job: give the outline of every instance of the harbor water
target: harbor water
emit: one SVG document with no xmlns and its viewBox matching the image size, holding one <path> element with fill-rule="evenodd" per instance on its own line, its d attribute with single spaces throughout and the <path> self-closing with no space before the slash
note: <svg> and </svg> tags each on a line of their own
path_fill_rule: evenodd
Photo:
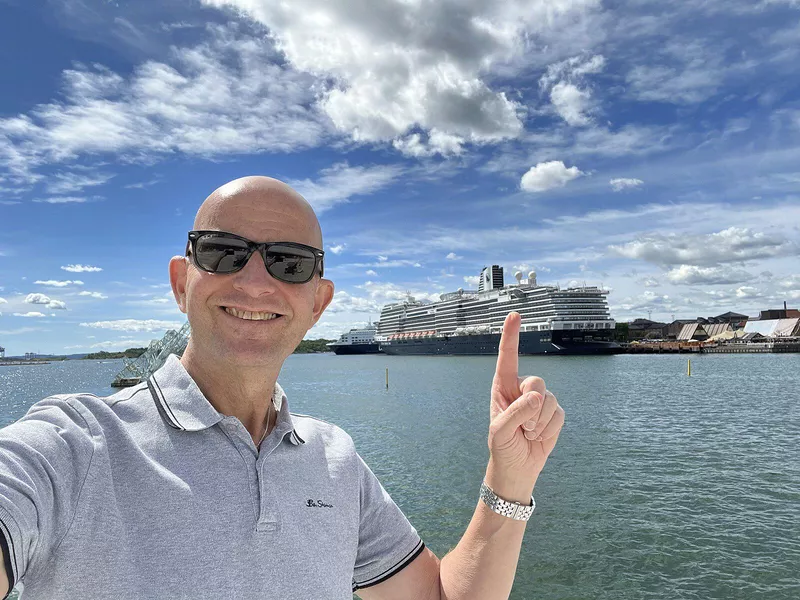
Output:
<svg viewBox="0 0 800 600">
<path fill-rule="evenodd" d="M 758 355 L 693 355 L 691 377 L 687 376 L 686 355 L 621 355 L 602 357 L 520 357 L 520 372 L 543 376 L 566 410 L 566 424 L 557 446 L 534 490 L 537 508 L 528 526 L 512 597 L 519 600 L 594 599 L 800 599 L 800 393 L 800 354 Z M 292 355 L 280 376 L 293 411 L 314 415 L 340 425 L 354 438 L 359 451 L 435 553 L 441 557 L 458 542 L 473 511 L 487 458 L 488 392 L 495 365 L 491 357 L 434 357 L 342 356 L 326 355 Z M 76 391 L 113 394 L 110 384 L 122 361 L 67 361 L 38 366 L 0 367 L 0 425 L 21 417 L 31 403 L 49 394 Z"/>
</svg>

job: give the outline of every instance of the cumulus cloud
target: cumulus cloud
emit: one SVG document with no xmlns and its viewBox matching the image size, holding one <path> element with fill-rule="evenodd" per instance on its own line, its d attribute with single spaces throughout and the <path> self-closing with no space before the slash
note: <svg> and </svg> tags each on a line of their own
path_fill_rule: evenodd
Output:
<svg viewBox="0 0 800 600">
<path fill-rule="evenodd" d="M 454 252 L 451 252 L 446 255 L 446 259 L 449 260 L 459 260 L 464 257 L 458 255 Z"/>
<path fill-rule="evenodd" d="M 609 252 L 627 258 L 641 260 L 665 266 L 684 265 L 711 266 L 725 263 L 794 255 L 800 251 L 798 244 L 777 233 L 756 232 L 748 228 L 732 227 L 716 233 L 690 236 L 673 234 L 669 235 L 659 234 L 648 236 L 625 244 L 609 246 Z"/>
<path fill-rule="evenodd" d="M 0 297 L 0 304 L 7 304 L 8 302 L 4 298 Z"/>
<path fill-rule="evenodd" d="M 666 276 L 671 283 L 686 285 L 703 285 L 726 284 L 740 283 L 754 279 L 754 275 L 742 269 L 736 269 L 728 266 L 702 267 L 691 265 L 682 265 L 667 272 Z"/>
<path fill-rule="evenodd" d="M 608 181 L 614 191 L 617 192 L 622 191 L 628 189 L 634 189 L 640 187 L 644 183 L 642 180 L 634 178 L 615 178 Z"/>
<path fill-rule="evenodd" d="M 463 279 L 468 285 L 476 287 L 476 289 L 480 282 L 480 278 L 479 274 L 474 276 L 464 276 Z"/>
<path fill-rule="evenodd" d="M 48 308 L 62 310 L 66 309 L 66 304 L 61 301 L 53 299 L 41 293 L 32 293 L 27 295 L 24 302 L 26 303 L 46 306 Z"/>
<path fill-rule="evenodd" d="M 44 294 L 38 293 L 32 293 L 28 294 L 25 300 L 26 303 L 37 304 L 42 304 L 46 305 L 50 302 L 50 298 Z"/>
<path fill-rule="evenodd" d="M 68 307 L 60 300 L 55 300 L 43 294 L 28 294 L 25 298 L 25 304 L 40 304 L 49 308 L 57 310 L 64 310 Z"/>
<path fill-rule="evenodd" d="M 83 285 L 83 282 L 79 280 L 37 280 L 34 284 L 42 285 L 50 287 L 66 287 L 72 285 Z"/>
<path fill-rule="evenodd" d="M 99 272 L 103 270 L 102 268 L 94 266 L 75 264 L 68 265 L 59 267 L 65 271 L 78 273 L 85 272 Z"/>
<path fill-rule="evenodd" d="M 580 21 L 600 5 L 596 0 L 559 1 L 513 0 L 504 3 L 445 0 L 438 2 L 400 2 L 381 0 L 362 4 L 356 9 L 351 3 L 310 0 L 282 3 L 265 0 L 202 0 L 207 5 L 236 7 L 267 26 L 287 60 L 296 68 L 332 80 L 321 96 L 320 105 L 339 130 L 350 134 L 354 139 L 368 141 L 401 139 L 416 128 L 445 133 L 458 147 L 461 140 L 477 143 L 493 142 L 518 136 L 522 129 L 519 106 L 503 92 L 491 89 L 483 77 L 493 63 L 505 62 L 524 51 L 527 39 L 536 38 L 543 44 L 557 40 L 565 27 Z M 420 138 L 405 139 L 400 148 L 408 154 L 429 152 L 434 140 L 424 144 Z"/>
<path fill-rule="evenodd" d="M 108 329 L 119 331 L 140 332 L 147 332 L 162 331 L 170 329 L 179 330 L 183 323 L 174 321 L 121 319 L 122 320 L 92 322 L 80 323 L 80 326 L 93 328 Z"/>
<path fill-rule="evenodd" d="M 107 299 L 108 297 L 109 296 L 105 295 L 100 292 L 87 291 L 83 290 L 85 291 L 81 291 L 78 295 L 81 296 L 85 296 L 97 299 Z"/>
<path fill-rule="evenodd" d="M 590 102 L 591 94 L 587 91 L 580 89 L 572 83 L 559 82 L 552 89 L 550 93 L 550 98 L 553 105 L 560 116 L 570 125 L 584 125 L 589 124 L 590 120 L 586 113 L 590 107 Z"/>
<path fill-rule="evenodd" d="M 556 112 L 560 116 L 570 125 L 576 126 L 587 125 L 592 122 L 590 115 L 594 108 L 590 91 L 585 85 L 585 76 L 602 71 L 605 66 L 605 60 L 603 56 L 597 55 L 590 57 L 577 56 L 553 64 L 549 66 L 546 73 L 540 80 L 540 87 L 545 90 L 549 89 L 550 100 Z"/>
<path fill-rule="evenodd" d="M 334 298 L 326 312 L 337 313 L 371 313 L 375 314 L 380 312 L 383 305 L 378 301 L 371 298 L 366 298 L 354 296 L 344 291 L 335 292 Z"/>
<path fill-rule="evenodd" d="M 332 253 L 337 255 L 339 254 L 344 250 L 345 246 L 343 244 L 339 244 L 334 246 L 331 246 L 327 249 Z"/>
<path fill-rule="evenodd" d="M 316 180 L 305 179 L 301 180 L 288 180 L 289 184 L 310 202 L 318 213 L 324 212 L 338 204 L 344 203 L 354 196 L 368 195 L 389 185 L 402 174 L 402 169 L 397 166 L 387 165 L 369 166 L 349 166 L 346 162 L 337 164 L 320 172 L 320 177 Z"/>
<path fill-rule="evenodd" d="M 541 192 L 564 186 L 569 182 L 585 174 L 574 166 L 567 168 L 562 161 L 550 161 L 537 164 L 522 176 L 520 186 L 523 190 L 531 192 Z"/>
<path fill-rule="evenodd" d="M 371 276 L 378 276 L 378 273 L 375 271 L 371 269 L 365 272 L 366 275 Z"/>
</svg>

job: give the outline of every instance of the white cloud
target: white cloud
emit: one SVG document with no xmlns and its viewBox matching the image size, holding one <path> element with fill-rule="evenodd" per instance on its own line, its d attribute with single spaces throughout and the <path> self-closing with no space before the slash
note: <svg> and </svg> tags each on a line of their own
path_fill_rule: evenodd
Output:
<svg viewBox="0 0 800 600">
<path fill-rule="evenodd" d="M 97 299 L 106 299 L 109 297 L 99 292 L 85 291 L 86 290 L 82 291 L 77 295 L 82 296 L 86 296 Z"/>
<path fill-rule="evenodd" d="M 276 63 L 273 43 L 266 37 L 243 37 L 235 26 L 221 27 L 208 26 L 211 41 L 189 48 L 173 48 L 167 62 L 148 61 L 135 68 L 130 76 L 124 77 L 101 66 L 79 66 L 63 72 L 62 100 L 40 105 L 26 114 L 0 120 L 0 162 L 16 177 L 30 182 L 42 178 L 35 172 L 40 165 L 63 163 L 84 155 L 113 153 L 132 161 L 175 152 L 204 156 L 215 156 L 233 153 L 292 152 L 317 145 L 325 134 L 327 126 L 313 105 L 315 91 L 310 76 L 295 72 Z M 86 198 L 67 196 L 41 200 L 45 202 L 83 202 Z M 62 182 L 62 187 L 81 183 L 67 179 Z"/>
<path fill-rule="evenodd" d="M 30 311 L 32 312 L 22 313 L 13 313 L 13 316 L 19 317 L 36 318 L 46 317 L 46 315 L 40 312 L 34 312 Z"/>
<path fill-rule="evenodd" d="M 60 197 L 37 198 L 32 201 L 38 203 L 59 204 L 85 203 L 91 200 L 91 198 L 84 197 L 70 196 L 66 196 Z"/>
<path fill-rule="evenodd" d="M 557 112 L 570 126 L 586 125 L 592 121 L 586 114 L 590 108 L 590 102 L 591 94 L 587 91 L 580 89 L 572 83 L 559 82 L 552 89 L 550 93 L 551 101 Z"/>
<path fill-rule="evenodd" d="M 331 304 L 326 311 L 334 314 L 339 313 L 371 313 L 376 314 L 380 313 L 383 304 L 373 299 L 354 296 L 344 291 L 337 291 Z"/>
<path fill-rule="evenodd" d="M 458 255 L 454 252 L 451 252 L 447 254 L 446 259 L 449 260 L 459 260 L 463 258 L 463 257 Z"/>
<path fill-rule="evenodd" d="M 474 286 L 476 289 L 479 284 L 480 280 L 480 276 L 478 275 L 474 275 L 476 276 L 464 276 L 463 279 L 468 285 L 473 286 Z"/>
<path fill-rule="evenodd" d="M 560 41 L 569 27 L 576 27 L 600 5 L 596 0 L 557 1 L 513 0 L 504 3 L 447 1 L 435 2 L 403 2 L 375 1 L 356 9 L 351 3 L 310 0 L 282 3 L 269 0 L 203 0 L 206 5 L 236 7 L 268 27 L 280 50 L 295 68 L 332 80 L 324 90 L 319 104 L 339 130 L 349 133 L 356 140 L 374 141 L 401 138 L 417 127 L 428 132 L 434 130 L 478 144 L 516 137 L 522 130 L 520 107 L 502 92 L 492 90 L 482 77 L 494 63 L 505 63 L 524 52 L 532 38 L 545 46 Z M 405 151 L 421 145 L 418 137 L 415 142 L 405 139 Z"/>
<path fill-rule="evenodd" d="M 72 285 L 83 285 L 83 282 L 79 280 L 38 280 L 33 283 L 50 287 L 66 287 Z"/>
<path fill-rule="evenodd" d="M 666 276 L 672 283 L 686 285 L 707 285 L 740 283 L 754 279 L 754 275 L 742 269 L 737 269 L 726 266 L 700 267 L 692 265 L 682 265 L 667 272 Z"/>
<path fill-rule="evenodd" d="M 92 187 L 104 184 L 115 176 L 111 174 L 98 173 L 92 174 L 83 174 L 70 172 L 58 173 L 50 176 L 46 185 L 47 193 L 59 195 L 64 194 L 69 194 L 80 191 L 87 187 Z"/>
<path fill-rule="evenodd" d="M 703 235 L 654 234 L 629 243 L 609 246 L 609 251 L 621 257 L 642 260 L 661 265 L 699 265 L 712 266 L 720 263 L 741 261 L 793 255 L 798 253 L 798 244 L 777 233 L 756 232 L 748 228 L 731 227 L 720 232 Z"/>
<path fill-rule="evenodd" d="M 375 271 L 371 269 L 365 272 L 366 275 L 371 276 L 378 276 L 378 273 Z"/>
<path fill-rule="evenodd" d="M 121 319 L 123 320 L 89 322 L 87 323 L 80 323 L 80 326 L 104 329 L 109 329 L 119 331 L 146 332 L 161 331 L 169 329 L 179 330 L 183 323 L 174 321 Z"/>
<path fill-rule="evenodd" d="M 65 271 L 78 273 L 85 272 L 99 272 L 103 270 L 102 268 L 94 266 L 83 265 L 77 264 L 72 264 L 68 265 L 59 267 Z"/>
<path fill-rule="evenodd" d="M 640 187 L 644 183 L 642 180 L 634 178 L 615 178 L 608 181 L 614 191 L 617 192 L 627 189 L 634 189 Z"/>
<path fill-rule="evenodd" d="M 0 297 L 0 304 L 7 304 L 8 302 L 4 298 Z"/>
<path fill-rule="evenodd" d="M 344 250 L 345 246 L 344 244 L 337 244 L 339 245 L 331 246 L 327 249 L 332 253 L 336 255 L 340 254 L 343 250 Z"/>
<path fill-rule="evenodd" d="M 567 168 L 562 161 L 550 161 L 537 164 L 522 176 L 520 186 L 523 190 L 531 192 L 540 192 L 564 186 L 569 182 L 585 174 L 574 166 Z"/>
<path fill-rule="evenodd" d="M 147 347 L 150 343 L 151 340 L 142 340 L 125 339 L 121 340 L 112 340 L 95 343 L 89 346 L 90 349 L 115 350 L 120 351 L 135 347 Z"/>
<path fill-rule="evenodd" d="M 50 298 L 44 294 L 38 293 L 32 293 L 28 294 L 25 300 L 26 303 L 37 304 L 42 304 L 46 305 L 50 302 Z"/>
<path fill-rule="evenodd" d="M 557 114 L 563 118 L 569 125 L 578 126 L 591 124 L 590 114 L 594 109 L 590 89 L 578 87 L 584 83 L 585 75 L 599 73 L 605 66 L 605 58 L 600 55 L 589 57 L 577 56 L 550 65 L 540 80 L 540 87 L 545 90 L 550 88 L 550 100 Z"/>
<path fill-rule="evenodd" d="M 309 179 L 288 181 L 289 184 L 310 202 L 318 213 L 328 210 L 334 206 L 348 201 L 352 196 L 368 195 L 389 185 L 402 174 L 402 169 L 397 166 L 388 165 L 351 167 L 346 163 L 339 163 L 320 172 L 320 176 L 315 182 Z"/>
<path fill-rule="evenodd" d="M 463 146 L 465 139 L 460 136 L 446 133 L 434 128 L 429 133 L 426 140 L 424 135 L 418 133 L 414 133 L 403 138 L 398 138 L 393 141 L 393 146 L 402 153 L 407 156 L 419 158 L 424 157 L 428 157 L 436 155 L 447 156 L 459 155 L 463 153 Z"/>
<path fill-rule="evenodd" d="M 25 303 L 43 305 L 51 309 L 66 309 L 66 304 L 61 301 L 53 299 L 41 293 L 32 293 L 27 295 L 24 301 Z"/>
</svg>

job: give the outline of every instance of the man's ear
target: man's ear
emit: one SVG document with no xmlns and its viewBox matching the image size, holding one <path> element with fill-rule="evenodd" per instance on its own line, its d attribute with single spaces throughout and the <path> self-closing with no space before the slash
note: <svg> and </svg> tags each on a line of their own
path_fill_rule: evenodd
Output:
<svg viewBox="0 0 800 600">
<path fill-rule="evenodd" d="M 188 265 L 187 257 L 181 256 L 175 256 L 170 260 L 169 267 L 169 271 L 170 281 L 174 297 L 181 312 L 186 313 L 186 284 Z"/>
<path fill-rule="evenodd" d="M 319 319 L 322 315 L 324 311 L 333 299 L 334 291 L 334 284 L 332 281 L 322 278 L 321 277 L 315 293 L 315 299 L 313 315 L 313 324 L 316 324 Z"/>
</svg>

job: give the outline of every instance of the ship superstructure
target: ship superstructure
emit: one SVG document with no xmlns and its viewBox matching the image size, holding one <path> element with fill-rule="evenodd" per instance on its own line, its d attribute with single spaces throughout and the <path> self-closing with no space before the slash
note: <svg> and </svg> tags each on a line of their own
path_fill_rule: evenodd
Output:
<svg viewBox="0 0 800 600">
<path fill-rule="evenodd" d="M 589 354 L 614 352 L 619 346 L 612 341 L 615 324 L 609 313 L 606 290 L 593 286 L 561 288 L 557 286 L 537 284 L 535 272 L 530 272 L 525 282 L 520 272 L 516 273 L 516 284 L 504 285 L 502 266 L 493 265 L 482 270 L 477 291 L 460 290 L 441 295 L 439 302 L 418 301 L 409 296 L 405 301 L 387 305 L 382 310 L 376 337 L 383 351 L 389 354 L 496 354 L 505 316 L 512 311 L 519 312 L 522 318 L 520 336 L 520 354 Z"/>
</svg>

